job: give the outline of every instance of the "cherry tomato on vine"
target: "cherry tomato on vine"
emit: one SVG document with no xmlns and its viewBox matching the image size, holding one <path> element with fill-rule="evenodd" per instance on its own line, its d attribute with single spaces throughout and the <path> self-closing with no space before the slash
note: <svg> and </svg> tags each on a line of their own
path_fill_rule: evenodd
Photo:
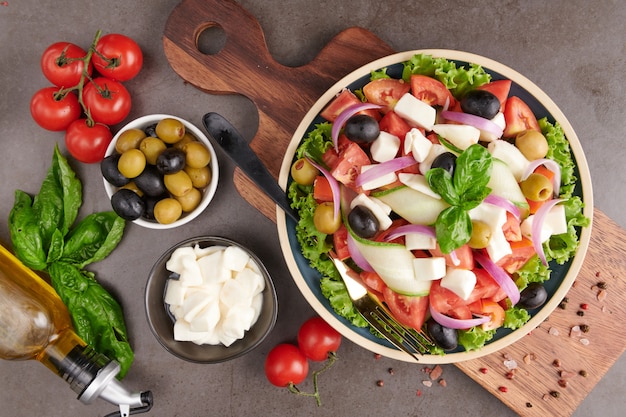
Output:
<svg viewBox="0 0 626 417">
<path fill-rule="evenodd" d="M 131 97 L 129 92 L 120 82 L 109 79 L 105 77 L 97 77 L 83 87 L 83 100 L 92 117 L 95 122 L 110 125 L 114 125 L 124 120 L 129 114 L 131 107 Z"/>
<path fill-rule="evenodd" d="M 46 87 L 36 92 L 33 96 L 30 103 L 30 109 L 32 117 L 38 125 L 45 129 L 53 131 L 60 131 L 64 130 L 74 121 L 80 117 L 82 110 L 81 106 L 76 95 L 70 92 L 63 93 L 59 93 L 60 88 L 56 87 Z"/>
<path fill-rule="evenodd" d="M 341 343 L 341 334 L 329 325 L 325 320 L 320 317 L 316 316 L 303 323 L 298 332 L 298 345 L 303 354 L 309 359 L 315 361 L 323 361 L 327 359 L 330 352 L 336 352 Z"/>
<path fill-rule="evenodd" d="M 45 77 L 56 86 L 69 88 L 79 84 L 84 68 L 84 61 L 82 60 L 87 54 L 81 47 L 69 42 L 57 42 L 47 47 L 40 60 L 41 69 Z M 90 61 L 87 68 L 87 75 L 91 76 L 93 66 Z"/>
<path fill-rule="evenodd" d="M 139 46 L 133 39 L 121 34 L 108 34 L 101 37 L 96 44 L 92 60 L 95 68 L 102 75 L 118 81 L 126 81 L 131 79 L 137 75 L 141 69 L 143 64 L 143 55 Z"/>
<path fill-rule="evenodd" d="M 269 353 L 265 362 L 265 373 L 269 382 L 278 387 L 286 387 L 291 384 L 296 385 L 304 381 L 308 373 L 309 367 L 308 360 L 295 344 L 283 343 L 274 347 Z"/>
<path fill-rule="evenodd" d="M 67 129 L 65 137 L 65 144 L 70 154 L 79 161 L 85 163 L 98 163 L 103 159 L 108 146 L 112 139 L 112 134 L 107 125 L 96 123 L 89 127 L 87 119 L 81 118 L 71 123 Z"/>
</svg>

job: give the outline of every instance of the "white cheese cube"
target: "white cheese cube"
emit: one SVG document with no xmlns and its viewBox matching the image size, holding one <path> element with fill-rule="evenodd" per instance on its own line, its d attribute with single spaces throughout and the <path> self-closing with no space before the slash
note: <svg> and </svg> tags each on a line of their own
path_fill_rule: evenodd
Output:
<svg viewBox="0 0 626 417">
<path fill-rule="evenodd" d="M 224 251 L 223 257 L 223 262 L 225 267 L 234 271 L 240 271 L 244 269 L 250 258 L 248 254 L 241 248 L 237 246 L 228 246 Z"/>
<path fill-rule="evenodd" d="M 487 142 L 491 142 L 501 138 L 493 133 L 480 129 L 480 141 Z M 490 120 L 504 131 L 506 126 L 506 122 L 504 116 L 502 112 L 498 112 L 498 113 L 495 117 Z"/>
<path fill-rule="evenodd" d="M 448 151 L 443 145 L 439 144 L 433 144 L 430 150 L 428 155 L 424 161 L 419 164 L 419 170 L 422 175 L 425 175 L 427 171 L 431 168 L 433 160 L 438 156 Z"/>
<path fill-rule="evenodd" d="M 436 120 L 436 112 L 435 108 L 425 103 L 418 99 L 410 93 L 406 93 L 399 99 L 394 108 L 395 113 L 413 125 L 416 125 L 430 131 Z"/>
<path fill-rule="evenodd" d="M 385 175 L 383 175 L 375 179 L 365 183 L 362 186 L 363 190 L 370 190 L 378 188 L 392 183 L 397 180 L 397 176 L 394 171 Z M 370 169 L 377 165 L 363 165 L 361 168 L 361 173 L 365 172 Z"/>
<path fill-rule="evenodd" d="M 185 321 L 179 320 L 174 323 L 174 339 L 178 341 L 194 341 L 202 339 L 206 337 L 208 333 L 200 332 L 195 332 L 191 331 L 189 323 Z"/>
<path fill-rule="evenodd" d="M 427 235 L 422 233 L 409 233 L 405 235 L 405 246 L 410 250 L 423 250 L 436 249 L 436 238 Z"/>
<path fill-rule="evenodd" d="M 447 124 L 437 124 L 432 127 L 433 131 L 447 140 L 453 145 L 463 150 L 474 144 L 478 143 L 480 136 L 480 130 L 472 126 L 467 125 Z"/>
<path fill-rule="evenodd" d="M 244 289 L 246 297 L 250 297 L 251 298 L 255 295 L 263 291 L 265 286 L 265 282 L 262 275 L 248 267 L 245 267 L 243 271 L 239 272 L 234 279 L 239 282 Z"/>
<path fill-rule="evenodd" d="M 441 280 L 441 287 L 446 288 L 453 292 L 464 300 L 468 299 L 476 284 L 476 275 L 471 270 L 456 268 L 448 268 L 446 275 Z"/>
<path fill-rule="evenodd" d="M 187 296 L 183 305 L 183 317 L 185 321 L 190 322 L 194 319 L 199 312 L 207 306 L 212 299 L 206 292 L 197 290 L 192 291 L 188 291 Z"/>
<path fill-rule="evenodd" d="M 415 273 L 416 280 L 427 281 L 431 281 L 439 279 L 446 275 L 446 263 L 444 257 L 430 257 L 428 258 L 415 258 L 413 261 L 413 266 Z"/>
<path fill-rule="evenodd" d="M 203 280 L 202 274 L 199 266 L 195 258 L 186 257 L 181 259 L 182 265 L 182 270 L 180 274 L 179 280 L 182 285 L 189 286 L 194 286 L 201 285 Z"/>
<path fill-rule="evenodd" d="M 370 147 L 370 153 L 373 160 L 379 162 L 385 162 L 395 158 L 399 150 L 401 141 L 398 137 L 382 130 L 377 139 L 373 141 Z"/>
<path fill-rule="evenodd" d="M 242 296 L 245 292 L 241 285 L 241 283 L 233 279 L 224 282 L 221 292 L 219 296 L 220 300 L 226 307 L 231 308 L 241 302 L 243 297 Z"/>
<path fill-rule="evenodd" d="M 177 274 L 181 274 L 183 269 L 183 259 L 191 259 L 195 261 L 196 257 L 193 247 L 182 247 L 173 251 L 170 257 L 166 263 L 166 269 Z"/>
<path fill-rule="evenodd" d="M 222 252 L 225 248 L 225 246 L 216 245 L 214 246 L 210 246 L 203 248 L 202 248 L 197 244 L 196 244 L 193 249 L 197 259 L 199 259 L 205 256 L 218 252 Z"/>
<path fill-rule="evenodd" d="M 416 161 L 421 163 L 427 158 L 430 151 L 433 145 L 433 143 L 425 137 L 423 133 L 417 128 L 413 128 L 405 135 L 405 153 L 411 153 L 413 157 Z M 410 146 L 408 150 L 406 144 L 408 140 L 409 146 Z"/>
<path fill-rule="evenodd" d="M 398 180 L 403 184 L 415 190 L 432 197 L 437 199 L 441 199 L 441 196 L 432 190 L 429 185 L 427 181 L 425 176 L 420 174 L 404 173 L 398 173 Z"/>
<path fill-rule="evenodd" d="M 541 243 L 545 242 L 553 235 L 566 233 L 568 229 L 565 214 L 565 208 L 561 205 L 556 205 L 550 209 L 550 210 L 546 215 L 541 230 L 540 239 Z M 529 215 L 521 224 L 521 231 L 523 235 L 532 240 L 532 226 L 536 215 Z"/>
<path fill-rule="evenodd" d="M 503 231 L 501 229 L 492 234 L 488 244 L 486 250 L 490 258 L 493 262 L 497 262 L 505 256 L 513 253 L 509 242 L 507 241 Z"/>
<path fill-rule="evenodd" d="M 218 251 L 209 254 L 198 259 L 197 262 L 200 269 L 204 284 L 219 283 L 225 281 L 231 277 L 231 271 L 223 266 L 223 251 Z"/>
<path fill-rule="evenodd" d="M 379 226 L 380 230 L 387 230 L 391 226 L 392 222 L 391 218 L 389 216 L 391 209 L 390 207 L 378 199 L 366 195 L 361 193 L 351 201 L 350 208 L 352 209 L 358 205 L 362 205 L 366 207 L 371 210 L 374 215 L 379 222 Z"/>
<path fill-rule="evenodd" d="M 476 207 L 472 209 L 468 212 L 471 220 L 476 221 L 480 221 L 488 225 L 492 233 L 492 235 L 498 231 L 501 231 L 507 220 L 507 214 L 505 209 L 498 206 L 482 202 Z"/>
<path fill-rule="evenodd" d="M 178 280 L 173 279 L 169 279 L 167 282 L 164 300 L 165 303 L 174 306 L 178 306 L 183 304 L 185 298 L 187 287 L 183 286 Z"/>
<path fill-rule="evenodd" d="M 216 302 L 211 302 L 196 315 L 190 322 L 190 330 L 194 332 L 213 332 L 216 326 L 220 319 L 220 313 L 219 304 Z"/>
<path fill-rule="evenodd" d="M 251 303 L 251 307 L 254 309 L 255 313 L 252 320 L 251 326 L 255 324 L 258 319 L 260 315 L 263 303 L 263 295 L 264 294 L 260 293 L 256 295 L 252 299 Z"/>
</svg>

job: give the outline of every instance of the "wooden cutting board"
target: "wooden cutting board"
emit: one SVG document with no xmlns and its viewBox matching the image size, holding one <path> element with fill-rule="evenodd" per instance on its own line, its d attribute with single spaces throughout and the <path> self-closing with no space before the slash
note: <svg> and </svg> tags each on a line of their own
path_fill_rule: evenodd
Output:
<svg viewBox="0 0 626 417">
<path fill-rule="evenodd" d="M 349 28 L 335 36 L 311 63 L 296 68 L 284 66 L 274 61 L 267 48 L 262 30 L 257 20 L 236 2 L 229 0 L 184 0 L 173 10 L 166 24 L 163 39 L 164 50 L 171 67 L 187 82 L 204 91 L 214 94 L 241 94 L 255 103 L 259 113 L 259 128 L 250 145 L 277 179 L 285 150 L 300 121 L 319 97 L 340 78 L 370 61 L 394 53 L 393 49 L 367 30 L 360 28 Z M 626 274 L 626 250 L 622 244 L 626 239 L 626 232 L 598 210 L 595 210 L 591 245 L 575 286 L 570 291 L 565 309 L 558 308 L 542 325 L 511 347 L 479 359 L 455 365 L 519 414 L 526 416 L 570 416 L 573 412 L 626 348 L 623 332 L 616 333 L 614 323 L 626 322 L 626 305 L 622 302 L 626 289 L 626 281 L 619 279 Z M 234 174 L 235 186 L 243 198 L 275 223 L 276 219 L 276 206 L 237 168 Z M 208 28 L 221 28 L 227 39 L 219 53 L 205 54 L 198 49 L 197 39 Z M 572 327 L 588 325 L 588 333 L 572 331 Z M 601 280 L 609 283 L 606 291 L 596 287 Z"/>
</svg>

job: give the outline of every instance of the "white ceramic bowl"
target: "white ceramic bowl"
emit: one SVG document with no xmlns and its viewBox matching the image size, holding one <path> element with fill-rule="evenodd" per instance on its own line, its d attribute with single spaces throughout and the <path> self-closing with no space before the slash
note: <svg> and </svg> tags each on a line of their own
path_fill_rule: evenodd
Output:
<svg viewBox="0 0 626 417">
<path fill-rule="evenodd" d="M 325 92 L 304 117 L 293 136 L 286 151 L 279 176 L 280 187 L 287 190 L 290 180 L 290 170 L 296 150 L 307 133 L 315 124 L 325 121 L 318 115 L 343 88 L 359 89 L 368 81 L 371 71 L 387 68 L 389 74 L 396 73 L 403 62 L 420 53 L 449 59 L 467 67 L 469 63 L 481 65 L 495 79 L 507 78 L 513 81 L 510 95 L 516 95 L 526 102 L 538 118 L 546 116 L 552 123 L 557 122 L 562 128 L 569 143 L 577 168 L 576 194 L 580 195 L 585 205 L 583 214 L 591 220 L 593 213 L 593 199 L 590 175 L 582 147 L 571 125 L 558 107 L 541 89 L 528 79 L 511 68 L 488 58 L 465 52 L 432 49 L 401 52 L 369 63 L 346 76 Z M 285 216 L 283 210 L 277 210 L 277 226 L 282 250 L 288 267 L 296 284 L 313 309 L 338 331 L 355 343 L 371 351 L 392 358 L 405 361 L 413 361 L 412 357 L 397 349 L 385 340 L 373 336 L 367 328 L 357 328 L 334 311 L 320 289 L 320 273 L 311 267 L 302 254 L 295 233 L 295 222 Z M 546 303 L 536 311 L 531 312 L 532 318 L 522 327 L 514 331 L 500 328 L 495 337 L 478 351 L 456 351 L 442 355 L 424 355 L 420 361 L 424 363 L 453 363 L 477 358 L 494 352 L 515 342 L 542 323 L 558 305 L 571 287 L 583 263 L 591 235 L 591 226 L 582 229 L 579 234 L 579 245 L 576 255 L 564 265 L 550 264 L 552 275 L 545 285 L 549 296 Z"/>
<path fill-rule="evenodd" d="M 143 129 L 166 118 L 171 118 L 179 120 L 184 124 L 186 131 L 190 132 L 201 142 L 206 146 L 211 155 L 210 165 L 211 175 L 211 179 L 209 185 L 202 190 L 202 198 L 200 204 L 192 211 L 188 213 L 183 213 L 181 217 L 176 221 L 168 224 L 163 224 L 159 223 L 155 220 L 150 220 L 142 217 L 132 221 L 143 227 L 154 229 L 171 229 L 186 224 L 195 218 L 205 210 L 214 196 L 218 186 L 219 170 L 217 156 L 214 149 L 209 140 L 203 132 L 191 123 L 179 117 L 165 114 L 152 114 L 137 118 L 126 125 L 114 136 L 105 153 L 105 157 L 115 153 L 115 145 L 120 135 L 126 130 L 136 128 Z M 118 189 L 103 178 L 104 186 L 109 199 Z"/>
</svg>

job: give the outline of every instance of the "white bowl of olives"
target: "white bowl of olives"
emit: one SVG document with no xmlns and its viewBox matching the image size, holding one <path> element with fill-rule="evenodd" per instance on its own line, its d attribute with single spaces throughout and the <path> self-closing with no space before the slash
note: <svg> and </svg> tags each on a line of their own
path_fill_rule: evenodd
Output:
<svg viewBox="0 0 626 417">
<path fill-rule="evenodd" d="M 144 227 L 155 229 L 170 229 L 187 223 L 199 215 L 208 205 L 216 192 L 219 172 L 215 151 L 207 137 L 196 126 L 181 118 L 165 114 L 154 114 L 138 118 L 125 125 L 113 138 L 101 163 L 101 168 L 105 189 L 110 199 L 113 210 L 121 217 Z"/>
</svg>

